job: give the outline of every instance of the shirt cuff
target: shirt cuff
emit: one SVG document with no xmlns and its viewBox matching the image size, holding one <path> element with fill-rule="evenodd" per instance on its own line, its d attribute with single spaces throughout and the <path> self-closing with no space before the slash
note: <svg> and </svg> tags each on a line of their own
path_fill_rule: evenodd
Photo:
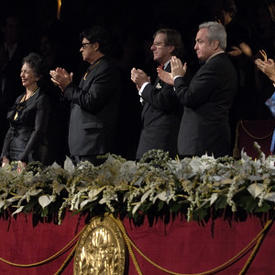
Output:
<svg viewBox="0 0 275 275">
<path fill-rule="evenodd" d="M 142 96 L 142 93 L 144 89 L 149 83 L 150 82 L 147 82 L 143 83 L 143 84 L 140 89 L 138 93 L 139 93 L 140 96 Z"/>
<path fill-rule="evenodd" d="M 179 75 L 175 75 L 177 76 L 173 77 L 174 82 L 176 78 L 182 77 L 184 76 Z"/>
</svg>

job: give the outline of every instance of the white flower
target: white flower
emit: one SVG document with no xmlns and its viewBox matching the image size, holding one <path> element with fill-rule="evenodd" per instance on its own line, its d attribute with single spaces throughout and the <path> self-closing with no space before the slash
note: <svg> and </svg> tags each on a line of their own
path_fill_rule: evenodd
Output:
<svg viewBox="0 0 275 275">
<path fill-rule="evenodd" d="M 162 87 L 159 82 L 158 82 L 156 86 L 154 87 L 157 89 L 161 89 Z"/>
</svg>

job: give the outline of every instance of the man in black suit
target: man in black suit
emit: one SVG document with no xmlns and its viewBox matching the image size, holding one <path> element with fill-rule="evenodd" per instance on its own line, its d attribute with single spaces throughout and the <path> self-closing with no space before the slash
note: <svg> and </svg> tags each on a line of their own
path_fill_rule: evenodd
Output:
<svg viewBox="0 0 275 275">
<path fill-rule="evenodd" d="M 71 155 L 76 163 L 86 160 L 98 165 L 101 161 L 97 156 L 110 152 L 114 152 L 115 135 L 116 131 L 120 90 L 120 78 L 119 71 L 113 61 L 107 55 L 110 45 L 109 36 L 106 30 L 98 26 L 94 27 L 83 31 L 81 34 L 82 44 L 80 50 L 84 61 L 88 62 L 90 66 L 78 85 L 74 85 L 72 81 L 72 73 L 68 73 L 64 68 L 58 68 L 50 72 L 52 81 L 60 87 L 66 99 L 71 102 L 71 109 L 69 127 L 69 147 Z"/>
<path fill-rule="evenodd" d="M 216 22 L 208 22 L 200 25 L 196 37 L 194 48 L 198 58 L 203 64 L 192 79 L 189 85 L 187 84 L 184 76 L 187 68 L 186 63 L 183 66 L 181 61 L 175 57 L 171 57 L 171 75 L 172 79 L 169 83 L 174 82 L 175 91 L 180 102 L 184 107 L 184 113 L 182 117 L 178 139 L 178 151 L 181 156 L 200 156 L 206 153 L 218 157 L 230 154 L 231 142 L 231 138 L 229 122 L 229 111 L 237 89 L 237 77 L 236 72 L 231 62 L 225 53 L 226 45 L 226 32 L 223 26 Z M 160 75 L 163 79 L 168 75 L 161 72 Z"/>
<path fill-rule="evenodd" d="M 181 114 L 179 110 L 179 105 L 175 94 L 173 91 L 173 86 L 165 83 L 158 78 L 156 80 L 154 84 L 151 84 L 150 79 L 145 72 L 139 69 L 133 68 L 131 71 L 131 80 L 135 83 L 138 90 L 143 107 L 142 114 L 143 127 L 141 133 L 136 155 L 137 160 L 141 158 L 146 151 L 153 149 L 161 149 L 169 152 L 172 157 L 176 155 L 177 151 L 177 138 L 179 127 Z M 182 47 L 181 35 L 176 30 L 168 29 L 160 29 L 155 33 L 153 42 L 151 49 L 155 61 L 165 68 L 163 70 L 170 72 L 170 59 L 172 55 L 180 55 Z"/>
</svg>

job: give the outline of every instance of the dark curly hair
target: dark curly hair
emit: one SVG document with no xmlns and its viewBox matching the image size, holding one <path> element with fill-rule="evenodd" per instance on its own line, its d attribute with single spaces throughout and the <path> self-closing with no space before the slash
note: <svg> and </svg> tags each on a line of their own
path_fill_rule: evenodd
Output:
<svg viewBox="0 0 275 275">
<path fill-rule="evenodd" d="M 23 58 L 22 64 L 26 64 L 25 63 L 29 64 L 29 65 L 37 76 L 42 77 L 45 75 L 45 66 L 43 60 L 43 58 L 38 54 L 33 52 L 27 55 L 27 56 Z"/>
</svg>

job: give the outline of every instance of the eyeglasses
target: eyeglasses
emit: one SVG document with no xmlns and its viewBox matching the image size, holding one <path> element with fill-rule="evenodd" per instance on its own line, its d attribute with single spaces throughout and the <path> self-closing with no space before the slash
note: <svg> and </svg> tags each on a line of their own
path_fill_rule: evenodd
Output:
<svg viewBox="0 0 275 275">
<path fill-rule="evenodd" d="M 156 42 L 152 43 L 152 46 L 159 47 L 163 47 L 168 46 L 164 43 L 166 42 Z"/>
<path fill-rule="evenodd" d="M 88 45 L 92 43 L 90 42 L 86 42 L 88 43 L 83 43 L 81 44 L 81 48 L 85 49 L 87 46 Z"/>
</svg>

